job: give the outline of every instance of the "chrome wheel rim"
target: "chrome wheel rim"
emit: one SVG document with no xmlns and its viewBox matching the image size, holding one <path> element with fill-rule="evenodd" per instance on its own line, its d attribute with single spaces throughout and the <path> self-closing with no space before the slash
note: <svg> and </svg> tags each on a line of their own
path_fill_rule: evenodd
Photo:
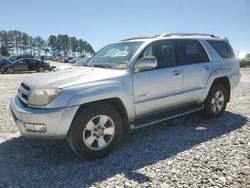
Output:
<svg viewBox="0 0 250 188">
<path fill-rule="evenodd" d="M 85 127 L 83 133 L 83 140 L 85 144 L 89 149 L 94 150 L 100 150 L 108 146 L 111 142 L 114 136 L 115 130 L 114 122 L 113 121 L 109 116 L 103 115 L 100 115 L 96 116 L 89 121 Z"/>
<path fill-rule="evenodd" d="M 224 96 L 223 92 L 219 91 L 217 91 L 212 98 L 211 102 L 211 106 L 212 110 L 214 113 L 218 113 L 221 112 L 222 108 L 223 108 L 225 100 L 224 102 Z"/>
<path fill-rule="evenodd" d="M 12 68 L 7 68 L 6 72 L 9 74 L 13 73 L 14 72 Z"/>
<path fill-rule="evenodd" d="M 39 67 L 39 72 L 44 72 L 44 68 L 43 67 Z"/>
</svg>

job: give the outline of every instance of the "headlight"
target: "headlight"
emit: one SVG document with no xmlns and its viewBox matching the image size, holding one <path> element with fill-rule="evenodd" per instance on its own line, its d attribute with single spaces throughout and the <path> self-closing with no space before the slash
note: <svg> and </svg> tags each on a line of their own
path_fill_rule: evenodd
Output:
<svg viewBox="0 0 250 188">
<path fill-rule="evenodd" d="M 48 89 L 44 88 L 45 89 L 37 89 L 33 91 L 29 97 L 28 102 L 28 104 L 40 106 L 45 105 L 49 103 L 58 96 L 61 91 L 61 89 L 56 88 L 52 89 Z"/>
</svg>

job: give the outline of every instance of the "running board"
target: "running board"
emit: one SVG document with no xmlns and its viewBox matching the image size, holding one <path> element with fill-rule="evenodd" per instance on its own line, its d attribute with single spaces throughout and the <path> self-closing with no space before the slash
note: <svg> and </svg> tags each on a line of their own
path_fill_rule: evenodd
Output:
<svg viewBox="0 0 250 188">
<path fill-rule="evenodd" d="M 132 123 L 131 125 L 130 123 L 130 129 L 133 130 L 151 125 L 164 121 L 181 116 L 195 112 L 202 110 L 204 107 L 203 103 L 199 105 L 196 105 L 188 106 L 171 110 L 163 112 L 153 115 L 151 115 L 147 117 L 140 118 Z"/>
</svg>

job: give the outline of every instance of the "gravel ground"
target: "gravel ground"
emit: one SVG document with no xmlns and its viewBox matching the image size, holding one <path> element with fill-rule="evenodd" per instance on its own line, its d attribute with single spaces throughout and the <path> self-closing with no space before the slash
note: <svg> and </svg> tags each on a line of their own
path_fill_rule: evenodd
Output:
<svg viewBox="0 0 250 188">
<path fill-rule="evenodd" d="M 250 187 L 250 73 L 250 68 L 241 69 L 242 77 L 241 82 L 232 93 L 231 101 L 228 105 L 227 110 L 222 118 L 209 120 L 202 119 L 196 114 L 189 115 L 184 117 L 164 122 L 157 125 L 138 130 L 129 135 L 127 139 L 110 155 L 103 159 L 94 161 L 80 160 L 71 150 L 65 142 L 59 141 L 54 141 L 32 140 L 21 137 L 16 128 L 8 110 L 9 98 L 16 93 L 16 90 L 21 81 L 33 74 L 0 75 L 0 187 L 165 187 L 232 187 L 236 188 L 241 187 Z"/>
</svg>

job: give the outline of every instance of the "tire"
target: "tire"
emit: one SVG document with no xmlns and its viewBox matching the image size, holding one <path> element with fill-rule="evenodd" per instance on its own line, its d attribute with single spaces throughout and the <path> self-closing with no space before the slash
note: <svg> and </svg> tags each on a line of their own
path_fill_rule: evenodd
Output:
<svg viewBox="0 0 250 188">
<path fill-rule="evenodd" d="M 120 115 L 113 106 L 103 103 L 97 103 L 89 106 L 77 113 L 71 125 L 67 138 L 69 144 L 72 149 L 76 154 L 82 158 L 92 159 L 96 159 L 101 158 L 109 154 L 122 139 L 122 120 Z"/>
<path fill-rule="evenodd" d="M 6 73 L 9 74 L 13 74 L 15 71 L 13 67 L 7 67 L 5 70 Z"/>
<path fill-rule="evenodd" d="M 216 118 L 221 117 L 224 113 L 228 100 L 228 93 L 226 89 L 223 85 L 219 84 L 213 84 L 204 103 L 204 108 L 201 113 L 202 116 L 206 118 Z"/>
<path fill-rule="evenodd" d="M 45 70 L 46 69 L 42 66 L 40 66 L 37 68 L 37 72 L 44 72 Z"/>
</svg>

